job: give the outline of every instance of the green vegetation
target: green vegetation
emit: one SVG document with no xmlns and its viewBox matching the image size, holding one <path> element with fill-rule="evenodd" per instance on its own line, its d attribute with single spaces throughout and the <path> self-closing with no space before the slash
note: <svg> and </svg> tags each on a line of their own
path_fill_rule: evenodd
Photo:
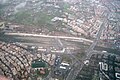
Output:
<svg viewBox="0 0 120 80">
<path fill-rule="evenodd" d="M 75 56 L 79 59 L 80 59 L 85 56 L 85 53 L 77 53 Z"/>
<path fill-rule="evenodd" d="M 71 6 L 67 3 L 64 3 L 63 10 L 63 11 L 67 12 L 65 11 L 68 11 L 68 8 Z"/>
<path fill-rule="evenodd" d="M 72 61 L 70 57 L 70 56 L 65 55 L 61 57 L 63 58 L 63 61 L 69 62 L 67 63 L 72 63 Z"/>
<path fill-rule="evenodd" d="M 75 54 L 76 58 L 81 59 L 85 56 L 85 52 L 86 48 L 84 47 L 85 48 L 81 47 L 81 49 L 77 51 L 77 54 Z"/>
<path fill-rule="evenodd" d="M 37 60 L 33 60 L 31 66 L 33 68 L 38 68 L 42 67 L 47 68 L 49 67 L 49 64 L 45 61 L 41 59 L 35 59 Z"/>
<path fill-rule="evenodd" d="M 30 13 L 23 11 L 24 12 L 19 12 L 14 15 L 15 18 L 14 19 L 17 23 L 28 24 L 26 25 L 32 24 L 33 21 Z"/>
<path fill-rule="evenodd" d="M 1 4 L 0 5 L 0 15 L 1 17 L 4 13 L 3 8 L 6 6 Z"/>
<path fill-rule="evenodd" d="M 43 12 L 39 12 L 35 14 L 31 14 L 34 12 L 26 11 L 20 11 L 22 12 L 17 12 L 15 15 L 11 16 L 11 20 L 16 21 L 14 22 L 20 23 L 26 25 L 33 25 L 42 27 L 47 25 L 49 22 L 50 24 L 50 22 L 53 17 L 54 16 L 48 15 L 46 14 L 48 13 Z M 10 19 L 10 18 L 9 17 L 9 19 Z"/>
<path fill-rule="evenodd" d="M 32 60 L 31 66 L 34 70 L 35 69 L 34 75 L 32 76 L 36 77 L 40 77 L 45 78 L 49 73 L 49 69 L 48 71 L 49 65 L 46 61 L 45 61 L 41 59 L 37 59 L 33 61 Z M 45 73 L 45 74 L 40 73 L 40 71 L 46 72 Z M 41 70 L 39 69 L 41 68 Z"/>
<path fill-rule="evenodd" d="M 1 8 L 0 11 L 0 16 L 2 16 L 4 12 Z"/>
<path fill-rule="evenodd" d="M 95 74 L 92 79 L 93 80 L 99 80 L 99 75 L 97 74 Z"/>
<path fill-rule="evenodd" d="M 54 16 L 48 15 L 46 15 L 48 14 L 44 12 L 41 12 L 37 13 L 34 19 L 34 22 L 33 23 L 37 25 L 44 25 L 50 22 L 53 17 Z"/>
<path fill-rule="evenodd" d="M 30 26 L 32 25 L 33 27 L 33 25 L 38 27 L 39 26 L 41 28 L 45 28 L 49 30 L 50 31 L 54 31 L 58 29 L 59 27 L 63 27 L 62 25 L 58 26 L 58 25 L 52 23 L 51 20 L 53 18 L 56 16 L 58 16 L 58 17 L 62 15 L 64 13 L 60 12 L 58 12 L 62 9 L 63 12 L 67 12 L 69 11 L 68 9 L 70 6 L 70 4 L 66 3 L 61 3 L 63 4 L 59 4 L 59 5 L 61 9 L 57 9 L 54 7 L 53 6 L 51 7 L 45 8 L 47 7 L 43 8 L 41 9 L 43 10 L 39 10 L 36 6 L 36 9 L 32 9 L 32 8 L 27 10 L 23 9 L 19 10 L 18 12 L 14 14 L 15 13 L 9 13 L 12 14 L 8 16 L 7 15 L 6 20 L 17 23 Z M 4 5 L 0 4 L 0 16 L 2 17 L 4 15 L 4 11 L 3 11 L 6 6 L 6 8 L 11 4 L 6 4 Z M 45 2 L 45 0 L 41 0 L 44 2 Z"/>
</svg>

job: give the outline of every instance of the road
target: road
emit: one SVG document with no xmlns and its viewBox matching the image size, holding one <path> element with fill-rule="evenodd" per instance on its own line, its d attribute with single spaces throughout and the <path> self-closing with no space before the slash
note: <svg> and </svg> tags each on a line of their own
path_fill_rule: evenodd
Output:
<svg viewBox="0 0 120 80">
<path fill-rule="evenodd" d="M 75 64 L 75 66 L 70 72 L 66 79 L 67 80 L 74 80 L 78 74 L 82 69 L 84 67 L 84 63 L 83 63 L 85 59 L 89 59 L 92 55 L 91 54 L 91 50 L 92 52 L 94 48 L 98 42 L 100 38 L 103 28 L 104 30 L 104 25 L 103 27 L 104 24 L 102 24 L 99 30 L 96 38 L 93 44 L 92 42 L 94 41 L 91 40 L 82 38 L 74 37 L 59 36 L 55 36 L 43 35 L 33 34 L 19 33 L 5 33 L 6 35 L 17 36 L 24 38 L 23 37 L 26 39 L 27 37 L 30 41 L 30 37 L 33 41 L 37 42 L 35 41 L 39 41 L 40 44 L 42 41 L 45 41 L 43 43 L 44 47 L 46 43 L 47 45 L 46 44 L 47 48 L 49 44 L 51 46 L 50 44 L 52 40 L 52 44 L 53 42 L 55 46 L 56 45 L 53 40 L 56 39 L 58 39 L 59 44 L 60 42 L 59 46 L 60 47 L 64 46 L 63 45 L 60 41 L 59 39 L 65 39 L 64 42 L 66 39 L 71 41 L 74 40 L 78 40 L 75 42 L 79 41 L 77 42 L 84 41 L 88 42 L 92 43 L 92 44 L 89 48 L 87 53 L 87 57 L 83 58 L 83 61 L 80 61 L 82 62 L 80 66 L 80 62 L 78 62 L 78 60 Z M 74 44 L 68 44 L 73 47 L 72 45 Z M 40 45 L 42 46 L 43 45 L 39 44 Z M 36 43 L 37 44 L 38 46 L 38 43 Z"/>
<path fill-rule="evenodd" d="M 99 42 L 101 34 L 104 28 L 105 28 L 106 20 L 100 25 L 100 28 L 98 32 L 95 40 L 94 39 L 94 43 L 92 43 L 92 44 L 87 51 L 86 56 L 82 58 L 81 64 L 78 64 L 78 62 L 76 62 L 77 67 L 74 68 L 76 69 L 72 69 L 68 75 L 66 79 L 67 80 L 75 80 L 75 79 L 84 66 L 85 65 L 84 62 L 85 60 L 89 60 L 93 54 L 93 51 L 98 42 Z"/>
<path fill-rule="evenodd" d="M 87 58 L 87 60 L 91 58 L 92 54 L 91 55 L 91 50 L 92 52 L 94 48 L 99 41 L 103 28 L 104 30 L 104 25 L 105 21 L 100 27 L 100 28 L 97 35 L 95 40 L 94 43 L 92 43 L 94 41 L 92 41 L 88 39 L 75 37 L 71 37 L 61 36 L 56 36 L 42 35 L 34 34 L 20 33 L 4 33 L 7 35 L 19 36 L 32 37 L 38 37 L 49 38 L 53 38 L 57 39 L 55 38 L 62 39 L 76 40 L 77 40 L 89 42 L 93 44 L 90 46 L 87 52 L 86 57 L 85 57 L 82 59 L 83 61 L 82 60 L 80 65 L 77 61 L 75 64 L 75 68 L 74 66 L 73 68 L 68 75 L 66 79 L 67 80 L 75 80 L 76 77 L 80 71 L 81 71 L 85 64 L 83 63 Z M 58 41 L 60 42 L 59 39 Z"/>
</svg>

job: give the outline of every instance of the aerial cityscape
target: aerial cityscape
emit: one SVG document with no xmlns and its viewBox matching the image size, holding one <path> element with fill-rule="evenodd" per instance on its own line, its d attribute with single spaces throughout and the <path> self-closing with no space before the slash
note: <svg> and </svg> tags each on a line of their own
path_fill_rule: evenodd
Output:
<svg viewBox="0 0 120 80">
<path fill-rule="evenodd" d="M 120 0 L 0 0 L 0 80 L 120 80 Z"/>
</svg>

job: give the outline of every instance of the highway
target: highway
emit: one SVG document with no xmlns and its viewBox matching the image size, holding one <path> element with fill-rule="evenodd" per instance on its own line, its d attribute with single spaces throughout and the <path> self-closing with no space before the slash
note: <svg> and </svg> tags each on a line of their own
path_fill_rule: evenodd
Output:
<svg viewBox="0 0 120 80">
<path fill-rule="evenodd" d="M 68 75 L 66 79 L 67 80 L 75 80 L 75 79 L 84 66 L 85 65 L 84 62 L 85 61 L 90 59 L 93 54 L 93 51 L 98 42 L 99 42 L 101 34 L 104 28 L 105 28 L 106 20 L 100 25 L 100 28 L 98 32 L 95 40 L 94 39 L 94 43 L 92 43 L 92 44 L 87 51 L 86 56 L 82 58 L 81 64 L 78 64 L 78 62 L 76 62 L 77 67 L 74 68 L 76 69 L 72 69 Z"/>
<path fill-rule="evenodd" d="M 81 42 L 79 41 L 83 42 L 84 41 L 92 43 L 92 44 L 87 51 L 86 57 L 83 57 L 82 61 L 79 62 L 77 59 L 76 61 L 73 68 L 68 75 L 66 79 L 67 80 L 75 80 L 75 79 L 78 74 L 82 69 L 84 66 L 84 62 L 83 64 L 84 60 L 89 59 L 90 59 L 93 54 L 92 53 L 93 50 L 96 45 L 99 41 L 103 28 L 104 30 L 104 25 L 105 21 L 101 26 L 99 30 L 95 40 L 94 39 L 94 44 L 92 40 L 87 39 L 83 38 L 73 37 L 59 36 L 54 36 L 44 35 L 34 34 L 20 33 L 5 33 L 6 35 L 17 36 L 24 38 L 23 37 L 26 39 L 27 37 L 29 39 L 30 38 L 36 42 L 38 40 L 40 44 L 36 43 L 37 44 L 43 46 L 41 45 L 42 43 L 40 42 L 45 41 L 43 43 L 46 43 L 42 45 L 46 46 L 44 45 L 47 44 L 47 46 L 52 44 L 49 43 L 54 43 L 55 46 L 55 44 L 53 40 L 54 39 L 58 39 L 57 44 L 59 47 L 63 47 L 63 50 L 59 51 L 60 52 L 64 53 L 65 52 L 64 47 L 67 45 L 63 45 L 61 41 L 59 39 L 67 40 L 66 39 L 69 41 L 75 40 L 75 42 Z M 71 44 L 68 45 L 71 45 L 73 48 L 72 44 L 73 46 L 72 42 Z M 68 54 L 70 53 L 68 52 L 67 52 Z M 66 43 L 65 40 L 64 42 Z M 55 53 L 57 52 L 52 52 Z M 74 57 L 73 55 L 72 57 Z"/>
</svg>

